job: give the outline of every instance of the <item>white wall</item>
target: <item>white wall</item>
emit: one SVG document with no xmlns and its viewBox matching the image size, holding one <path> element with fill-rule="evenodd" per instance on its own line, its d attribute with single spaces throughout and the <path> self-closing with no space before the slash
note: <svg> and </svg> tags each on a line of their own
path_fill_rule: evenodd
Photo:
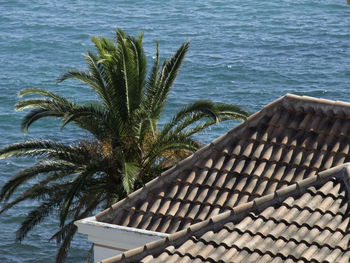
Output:
<svg viewBox="0 0 350 263">
<path fill-rule="evenodd" d="M 131 249 L 143 246 L 147 243 L 167 237 L 168 234 L 139 229 L 100 222 L 96 221 L 96 217 L 89 217 L 75 222 L 75 224 L 78 228 L 78 232 L 88 235 L 89 240 L 94 243 L 94 262 L 97 263 L 104 259 L 112 257 Z"/>
<path fill-rule="evenodd" d="M 119 250 L 105 247 L 100 246 L 96 244 L 94 246 L 94 263 L 100 262 L 102 260 L 111 257 L 115 256 L 124 252 L 124 251 Z"/>
</svg>

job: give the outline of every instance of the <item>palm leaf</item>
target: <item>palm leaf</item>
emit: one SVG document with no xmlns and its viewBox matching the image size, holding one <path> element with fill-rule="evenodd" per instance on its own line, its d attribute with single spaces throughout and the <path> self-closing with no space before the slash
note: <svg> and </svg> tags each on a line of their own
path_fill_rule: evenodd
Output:
<svg viewBox="0 0 350 263">
<path fill-rule="evenodd" d="M 143 159 L 143 167 L 149 167 L 157 161 L 163 155 L 165 151 L 176 150 L 181 149 L 193 152 L 197 151 L 201 146 L 201 144 L 191 138 L 186 134 L 179 133 L 175 134 L 171 133 L 161 138 L 158 138 L 154 143 Z"/>
<path fill-rule="evenodd" d="M 15 110 L 23 110 L 29 108 L 34 108 L 23 118 L 21 126 L 26 133 L 31 124 L 40 119 L 46 117 L 60 117 L 64 116 L 66 112 L 69 112 L 77 106 L 74 103 L 59 96 L 53 93 L 49 92 L 45 92 L 39 89 L 28 89 L 23 91 L 19 94 L 22 95 L 33 93 L 36 93 L 45 96 L 50 97 L 50 98 L 22 100 L 15 105 Z"/>
<path fill-rule="evenodd" d="M 93 42 L 96 49 L 101 60 L 108 58 L 116 53 L 116 48 L 113 42 L 107 38 L 101 37 L 98 38 L 93 36 L 91 38 L 92 43 Z"/>
<path fill-rule="evenodd" d="M 139 170 L 139 168 L 136 163 L 124 162 L 124 169 L 123 184 L 125 191 L 129 194 L 133 191 L 134 187 L 134 183 L 136 178 L 136 176 Z"/>
<path fill-rule="evenodd" d="M 139 38 L 137 39 L 131 36 L 126 36 L 123 42 L 123 48 L 125 48 L 125 52 L 127 55 L 127 65 L 126 69 L 128 81 L 128 96 L 130 103 L 130 111 L 131 113 L 140 107 L 143 98 L 146 73 L 146 58 L 144 54 L 142 46 L 142 42 L 143 34 L 140 33 Z"/>
<path fill-rule="evenodd" d="M 68 230 L 66 231 L 65 236 L 61 245 L 56 255 L 55 260 L 56 263 L 60 263 L 63 262 L 66 257 L 70 247 L 71 242 L 77 230 L 77 228 L 72 222 L 69 226 Z"/>
<path fill-rule="evenodd" d="M 89 176 L 93 175 L 94 171 L 84 171 L 80 173 L 76 175 L 76 176 L 72 181 L 70 185 L 66 195 L 62 198 L 64 201 L 62 205 L 62 207 L 60 211 L 60 222 L 61 226 L 63 226 L 68 214 L 69 210 L 69 209 L 74 198 L 79 196 L 78 195 L 80 194 L 80 190 L 82 185 L 86 180 Z"/>
<path fill-rule="evenodd" d="M 67 146 L 63 143 L 59 143 L 49 140 L 30 140 L 32 141 L 27 141 L 13 144 L 6 147 L 0 150 L 0 159 L 12 157 L 17 157 L 26 156 L 30 157 L 46 155 L 51 153 L 64 152 L 71 152 L 77 150 L 71 146 Z"/>
<path fill-rule="evenodd" d="M 181 65 L 188 50 L 189 46 L 189 41 L 185 41 L 175 53 L 169 60 L 165 60 L 161 69 L 159 78 L 156 84 L 156 99 L 151 110 L 151 114 L 152 118 L 159 118 L 160 114 L 164 107 L 167 97 Z"/>
<path fill-rule="evenodd" d="M 21 242 L 27 234 L 34 227 L 39 223 L 53 211 L 58 205 L 61 201 L 56 195 L 55 197 L 51 198 L 47 201 L 42 202 L 39 206 L 30 212 L 22 223 L 20 228 L 16 231 L 16 241 Z"/>
<path fill-rule="evenodd" d="M 73 164 L 60 161 L 48 161 L 44 163 L 39 163 L 33 166 L 23 169 L 17 173 L 8 181 L 5 184 L 2 188 L 0 194 L 0 201 L 7 201 L 18 187 L 34 177 L 40 174 L 45 173 L 49 173 L 62 171 L 67 172 L 73 172 L 76 166 Z"/>
<path fill-rule="evenodd" d="M 218 116 L 219 113 L 213 102 L 209 101 L 201 101 L 197 101 L 193 103 L 189 104 L 184 107 L 173 117 L 171 121 L 164 125 L 160 137 L 165 135 L 173 128 L 181 123 L 183 128 L 182 129 L 193 123 L 193 122 L 205 117 L 209 118 L 217 122 L 219 121 Z M 179 128 L 178 131 L 182 131 Z M 185 122 L 182 120 L 185 119 Z"/>
<path fill-rule="evenodd" d="M 70 245 L 77 228 L 74 224 L 74 221 L 87 217 L 90 214 L 95 210 L 100 200 L 102 193 L 100 193 L 90 202 L 89 206 L 85 208 L 85 210 L 78 215 L 74 217 L 74 219 L 68 224 L 67 224 L 63 227 L 55 234 L 51 237 L 51 239 L 55 238 L 61 245 L 56 255 L 55 262 L 59 263 L 63 262 L 66 257 L 70 247 Z"/>
<path fill-rule="evenodd" d="M 20 91 L 19 93 L 19 97 L 21 97 L 25 95 L 32 94 L 37 94 L 41 95 L 45 97 L 48 97 L 56 101 L 58 101 L 62 103 L 69 103 L 69 101 L 67 99 L 56 94 L 55 93 L 40 89 L 32 88 L 28 88 L 30 89 L 25 89 Z"/>
<path fill-rule="evenodd" d="M 157 87 L 156 83 L 158 82 L 159 60 L 159 43 L 157 40 L 156 45 L 156 54 L 154 64 L 152 68 L 151 72 L 146 84 L 146 91 L 144 101 L 144 108 L 147 109 L 151 109 L 153 104 L 157 97 Z"/>
<path fill-rule="evenodd" d="M 60 196 L 66 191 L 66 187 L 70 186 L 70 183 L 65 182 L 47 185 L 49 183 L 55 180 L 63 178 L 71 174 L 70 173 L 60 172 L 62 173 L 53 173 L 43 180 L 26 190 L 19 196 L 9 203 L 5 203 L 0 211 L 2 213 L 17 204 L 25 200 L 46 200 L 50 196 L 56 194 L 56 196 Z"/>
</svg>

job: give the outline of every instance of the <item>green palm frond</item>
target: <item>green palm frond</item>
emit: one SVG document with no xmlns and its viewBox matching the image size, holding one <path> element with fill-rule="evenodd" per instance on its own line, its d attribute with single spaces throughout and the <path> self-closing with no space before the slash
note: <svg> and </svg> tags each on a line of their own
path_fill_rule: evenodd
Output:
<svg viewBox="0 0 350 263">
<path fill-rule="evenodd" d="M 16 174 L 8 181 L 4 184 L 1 190 L 0 195 L 0 201 L 7 201 L 12 195 L 15 190 L 21 185 L 22 185 L 29 180 L 40 174 L 46 173 L 59 172 L 63 172 L 70 173 L 74 172 L 76 166 L 70 163 L 59 161 L 45 161 L 47 162 L 37 164 L 23 169 Z M 56 179 L 58 178 L 53 178 Z"/>
<path fill-rule="evenodd" d="M 91 177 L 94 173 L 94 171 L 89 171 L 87 168 L 87 171 L 84 171 L 76 175 L 76 177 L 72 180 L 70 186 L 69 184 L 68 190 L 65 196 L 61 198 L 64 200 L 64 201 L 60 210 L 60 222 L 61 226 L 63 226 L 68 215 L 70 207 L 72 203 L 73 199 L 79 197 L 79 195 L 81 191 L 82 186 L 88 179 L 88 177 Z"/>
<path fill-rule="evenodd" d="M 179 149 L 180 147 L 184 147 L 184 149 L 189 150 L 193 152 L 199 149 L 201 145 L 199 142 L 193 139 L 185 134 L 181 133 L 177 133 L 179 134 L 171 134 L 163 138 L 162 139 L 158 144 L 160 146 L 156 147 L 161 151 L 169 150 L 174 149 Z"/>
<path fill-rule="evenodd" d="M 50 238 L 50 240 L 56 240 L 56 243 L 59 244 L 62 242 L 74 223 L 75 220 L 66 224 L 62 227 L 61 227 L 59 231 L 58 231 L 53 235 Z"/>
<path fill-rule="evenodd" d="M 201 144 L 185 134 L 180 133 L 176 134 L 168 134 L 162 138 L 158 138 L 152 146 L 152 147 L 148 152 L 144 159 L 143 167 L 148 167 L 155 163 L 157 159 L 161 158 L 162 155 L 167 151 L 182 149 L 190 152 L 194 152 L 198 150 L 201 146 Z"/>
<path fill-rule="evenodd" d="M 166 100 L 171 88 L 174 81 L 178 73 L 180 67 L 184 59 L 189 47 L 190 42 L 186 41 L 181 45 L 175 53 L 169 60 L 165 60 L 160 71 L 158 80 L 154 88 L 155 89 L 155 97 L 156 99 L 151 110 L 151 116 L 158 119 L 164 107 Z"/>
<path fill-rule="evenodd" d="M 26 235 L 29 231 L 44 219 L 56 209 L 56 208 L 60 207 L 63 201 L 60 197 L 67 192 L 67 183 L 63 184 L 56 184 L 48 186 L 37 184 L 36 186 L 32 187 L 26 191 L 20 198 L 24 200 L 29 199 L 38 199 L 40 195 L 41 202 L 40 205 L 31 211 L 29 213 L 25 219 L 16 233 L 16 240 L 21 241 Z"/>
<path fill-rule="evenodd" d="M 63 181 L 63 179 L 61 183 L 48 184 L 55 180 L 61 179 L 72 174 L 63 172 L 62 173 L 57 172 L 47 176 L 48 177 L 35 184 L 25 191 L 19 196 L 10 202 L 9 203 L 5 203 L 0 211 L 2 213 L 17 204 L 25 200 L 36 200 L 41 201 L 45 200 L 52 195 L 56 195 L 56 197 L 60 197 L 66 190 L 66 188 L 70 185 L 69 181 L 68 183 Z"/>
<path fill-rule="evenodd" d="M 104 93 L 103 91 L 103 87 L 105 83 L 94 76 L 91 72 L 92 71 L 84 70 L 79 70 L 71 69 L 66 72 L 60 75 L 57 79 L 57 83 L 59 83 L 65 80 L 70 79 L 75 79 L 80 81 L 86 84 L 90 87 L 102 98 L 104 102 L 108 105 L 108 97 L 106 98 Z M 94 67 L 95 74 L 100 70 L 98 66 L 91 56 L 84 55 L 85 59 L 85 60 L 89 62 L 90 70 Z M 103 86 L 99 86 L 102 82 Z"/>
<path fill-rule="evenodd" d="M 187 135 L 190 136 L 199 132 L 203 130 L 208 127 L 223 121 L 232 120 L 245 120 L 250 114 L 239 107 L 235 105 L 231 105 L 215 103 L 208 101 L 210 107 L 206 107 L 206 102 L 202 101 L 197 109 L 197 103 L 193 103 L 193 108 L 191 104 L 189 106 L 183 108 L 174 118 L 171 122 L 165 125 L 165 129 L 162 130 L 166 132 L 168 128 L 172 129 L 172 133 L 186 132 Z"/>
<path fill-rule="evenodd" d="M 185 135 L 190 137 L 191 136 L 193 135 L 201 132 L 207 128 L 217 123 L 215 120 L 209 119 L 204 122 L 200 122 L 200 123 L 193 127 L 188 127 L 188 123 L 192 124 L 193 123 L 197 121 L 198 120 L 196 120 L 189 118 L 189 121 L 185 120 L 183 123 L 183 125 L 181 124 L 174 129 L 173 133 L 176 133 L 180 131 Z M 232 116 L 220 116 L 220 122 L 226 121 L 229 120 L 237 120 L 236 116 L 232 118 Z M 199 118 L 202 119 L 202 117 Z"/>
<path fill-rule="evenodd" d="M 116 48 L 115 44 L 111 40 L 104 37 L 97 37 L 93 36 L 92 35 L 91 40 L 94 44 L 95 47 L 98 52 L 99 58 L 102 60 L 108 58 L 116 53 Z"/>
<path fill-rule="evenodd" d="M 20 92 L 20 97 L 29 94 L 38 94 L 49 98 L 31 99 L 23 100 L 18 102 L 15 106 L 15 110 L 24 110 L 30 108 L 34 108 L 23 118 L 21 126 L 26 133 L 31 124 L 40 119 L 46 117 L 62 117 L 65 113 L 71 111 L 75 107 L 74 103 L 56 94 L 51 92 L 47 92 L 40 89 L 25 89 Z"/>
<path fill-rule="evenodd" d="M 21 126 L 25 133 L 31 125 L 36 121 L 45 117 L 63 117 L 65 113 L 71 111 L 77 106 L 72 102 L 63 98 L 56 94 L 49 92 L 45 92 L 39 89 L 27 89 L 21 91 L 20 95 L 22 96 L 28 94 L 39 94 L 43 96 L 49 97 L 50 98 L 31 99 L 23 100 L 18 102 L 15 106 L 15 110 L 23 110 L 29 108 L 34 108 L 23 118 Z"/>
<path fill-rule="evenodd" d="M 146 59 L 142 47 L 142 35 L 140 35 L 138 39 L 130 36 L 126 36 L 119 28 L 116 33 L 117 37 L 116 48 L 116 52 L 105 58 L 104 62 L 109 70 L 111 82 L 113 88 L 109 91 L 113 100 L 113 110 L 114 112 L 118 111 L 120 116 L 122 117 L 124 121 L 128 121 L 132 112 L 138 108 L 142 99 L 146 72 Z"/>
<path fill-rule="evenodd" d="M 157 128 L 157 118 L 151 118 L 152 109 L 155 108 L 155 103 L 157 99 L 157 90 L 158 90 L 156 85 L 158 81 L 159 77 L 159 43 L 157 40 L 156 45 L 156 52 L 155 61 L 150 74 L 146 83 L 146 88 L 143 100 L 141 104 L 141 109 L 144 116 L 140 120 L 140 142 L 142 143 L 150 128 L 152 136 L 155 137 L 155 132 Z"/>
<path fill-rule="evenodd" d="M 224 115 L 231 116 L 229 115 L 235 116 L 236 120 L 246 120 L 251 114 L 250 112 L 245 110 L 241 107 L 237 105 L 221 103 L 215 103 L 216 110 L 217 109 L 220 113 L 221 115 L 226 116 Z"/>
<path fill-rule="evenodd" d="M 60 117 L 64 116 L 64 113 L 46 109 L 44 109 L 38 108 L 40 109 L 35 109 L 29 112 L 23 119 L 21 125 L 21 127 L 25 134 L 26 133 L 27 133 L 30 126 L 35 122 L 40 119 L 47 117 Z"/>
<path fill-rule="evenodd" d="M 74 224 L 75 221 L 84 218 L 88 216 L 95 210 L 99 203 L 102 193 L 99 193 L 89 204 L 82 213 L 79 209 L 79 214 L 74 217 L 74 219 L 63 227 L 56 233 L 51 237 L 51 239 L 55 238 L 58 243 L 61 243 L 60 247 L 56 255 L 55 262 L 59 263 L 63 262 L 67 255 L 70 245 L 70 244 L 77 229 L 77 228 Z"/>
<path fill-rule="evenodd" d="M 159 76 L 159 43 L 157 40 L 156 45 L 156 54 L 154 64 L 146 84 L 146 89 L 144 101 L 144 109 L 148 109 L 152 108 L 152 106 L 157 97 L 157 88 L 156 83 L 158 82 Z"/>
<path fill-rule="evenodd" d="M 43 95 L 41 96 L 47 97 L 59 102 L 64 103 L 69 103 L 69 101 L 65 98 L 58 95 L 52 92 L 47 91 L 42 89 L 32 88 L 28 88 L 30 89 L 25 89 L 20 91 L 18 96 L 21 97 L 25 95 L 32 94 L 36 94 Z M 15 109 L 17 109 L 16 106 Z"/>
<path fill-rule="evenodd" d="M 177 130 L 178 132 L 190 125 L 194 122 L 206 117 L 217 122 L 219 121 L 218 117 L 219 113 L 213 102 L 209 101 L 197 101 L 187 105 L 178 111 L 176 115 L 172 119 L 171 121 L 164 125 L 160 136 L 164 136 L 169 132 L 175 127 L 181 126 L 183 128 Z"/>
<path fill-rule="evenodd" d="M 156 138 L 157 134 L 157 124 L 151 118 L 145 117 L 147 118 L 142 119 L 138 122 L 139 126 L 138 136 L 139 142 L 141 148 L 143 147 L 146 140 L 150 138 L 146 138 L 146 136 L 150 136 L 153 140 Z"/>
<path fill-rule="evenodd" d="M 111 100 L 107 87 L 110 82 L 108 74 L 104 64 L 99 61 L 99 57 L 95 56 L 92 52 L 89 52 L 88 55 L 84 55 L 85 60 L 88 66 L 89 70 L 77 70 L 71 69 L 61 75 L 57 78 L 57 82 L 59 83 L 67 79 L 76 79 L 86 84 L 94 91 L 98 94 L 107 108 L 111 107 Z"/>
<path fill-rule="evenodd" d="M 124 162 L 124 168 L 123 185 L 125 190 L 127 194 L 130 194 L 134 189 L 134 185 L 139 169 L 138 165 L 136 163 Z"/>
<path fill-rule="evenodd" d="M 208 121 L 205 120 L 208 126 L 217 123 L 221 121 L 230 119 L 235 120 L 245 120 L 249 115 L 249 113 L 245 111 L 238 106 L 234 105 L 219 103 L 214 103 L 210 101 L 205 100 L 201 100 L 189 104 L 184 107 L 178 111 L 171 121 L 164 125 L 161 136 L 168 133 L 170 130 L 174 129 L 175 133 L 180 132 L 184 129 L 196 122 L 203 119 L 207 118 Z"/>
<path fill-rule="evenodd" d="M 45 108 L 52 107 L 50 104 L 52 103 L 52 100 L 48 99 L 44 99 L 40 98 L 42 99 L 30 99 L 22 100 L 16 103 L 15 108 L 15 110 L 21 111 L 24 110 L 31 108 L 37 108 L 41 109 Z"/>
<path fill-rule="evenodd" d="M 73 146 L 67 146 L 62 143 L 58 143 L 51 140 L 31 140 L 28 141 L 17 143 L 10 145 L 0 150 L 0 159 L 12 157 L 19 157 L 24 156 L 28 157 L 41 156 L 50 154 L 55 153 L 70 153 L 76 150 Z"/>
<path fill-rule="evenodd" d="M 55 262 L 58 263 L 62 263 L 67 256 L 67 254 L 69 250 L 71 242 L 77 230 L 77 228 L 74 224 L 73 221 L 69 226 L 68 230 L 66 231 L 65 236 L 62 242 L 56 255 Z"/>
<path fill-rule="evenodd" d="M 34 108 L 24 117 L 21 125 L 24 132 L 27 132 L 31 124 L 40 119 L 46 117 L 54 117 L 61 118 L 62 122 L 61 127 L 62 128 L 70 122 L 74 122 L 78 126 L 90 132 L 97 137 L 104 136 L 99 132 L 109 126 L 109 129 L 113 129 L 110 117 L 108 113 L 103 106 L 95 103 L 91 103 L 88 105 L 77 105 L 69 101 L 45 99 L 30 99 L 28 100 L 22 100 L 16 104 L 16 109 L 21 110 L 28 108 Z"/>
<path fill-rule="evenodd" d="M 40 206 L 36 207 L 35 209 L 29 212 L 25 219 L 22 223 L 20 228 L 16 231 L 16 240 L 17 242 L 21 242 L 28 232 L 31 230 L 38 224 L 46 217 L 57 207 L 60 200 L 56 197 L 57 198 L 52 198 L 51 200 L 43 202 L 41 202 Z"/>
<path fill-rule="evenodd" d="M 142 44 L 143 35 L 144 34 L 140 33 L 138 39 L 131 36 L 124 36 L 124 40 L 120 42 L 123 48 L 126 59 L 126 70 L 127 74 L 128 90 L 128 95 L 130 106 L 130 111 L 131 113 L 138 109 L 143 99 L 145 82 L 146 76 L 146 58 L 144 54 Z M 119 34 L 118 36 L 120 37 L 123 35 Z M 122 31 L 119 28 L 118 32 Z"/>
<path fill-rule="evenodd" d="M 96 127 L 100 129 L 109 128 L 111 129 L 110 124 L 110 117 L 108 113 L 104 108 L 97 104 L 89 104 L 85 105 L 78 105 L 70 111 L 65 113 L 62 118 L 61 129 L 69 123 L 73 122 L 89 131 L 95 135 L 96 132 L 94 130 Z M 87 118 L 88 120 L 84 119 Z M 92 125 L 92 127 L 89 126 Z"/>
</svg>

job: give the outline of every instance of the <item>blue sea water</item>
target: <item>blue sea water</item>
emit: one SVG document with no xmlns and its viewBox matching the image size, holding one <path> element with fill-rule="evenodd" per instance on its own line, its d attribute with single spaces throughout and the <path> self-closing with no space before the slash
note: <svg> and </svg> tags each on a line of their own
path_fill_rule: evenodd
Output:
<svg viewBox="0 0 350 263">
<path fill-rule="evenodd" d="M 56 86 L 55 80 L 58 75 L 69 68 L 86 68 L 81 54 L 92 48 L 90 35 L 113 37 L 115 28 L 119 27 L 130 34 L 137 35 L 140 31 L 144 32 L 144 43 L 149 65 L 155 53 L 155 41 L 159 39 L 161 58 L 169 57 L 184 40 L 191 40 L 191 47 L 169 99 L 163 121 L 183 105 L 197 99 L 210 99 L 217 102 L 238 104 L 253 112 L 286 93 L 319 97 L 329 99 L 350 101 L 350 5 L 346 5 L 346 0 L 300 0 L 260 1 L 244 0 L 228 1 L 220 0 L 164 1 L 154 0 L 128 1 L 48 0 L 0 0 L 0 147 L 16 142 L 32 138 L 48 138 L 68 142 L 77 140 L 88 135 L 74 127 L 68 127 L 60 132 L 58 123 L 52 120 L 39 122 L 25 135 L 20 130 L 20 123 L 24 113 L 13 110 L 19 90 L 32 87 L 49 89 L 79 101 L 94 100 L 94 95 L 88 88 L 70 80 Z M 48 240 L 57 228 L 57 219 L 51 218 L 41 223 L 21 244 L 14 243 L 15 231 L 27 213 L 36 203 L 23 203 L 0 215 L 0 262 L 53 262 L 57 248 L 55 242 Z M 16 172 L 31 163 L 30 160 L 9 159 L 0 161 L 0 187 Z M 84 262 L 90 245 L 85 236 L 76 234 L 67 262 Z M 202 142 L 208 143 L 236 124 L 231 122 L 219 125 L 198 136 Z"/>
</svg>

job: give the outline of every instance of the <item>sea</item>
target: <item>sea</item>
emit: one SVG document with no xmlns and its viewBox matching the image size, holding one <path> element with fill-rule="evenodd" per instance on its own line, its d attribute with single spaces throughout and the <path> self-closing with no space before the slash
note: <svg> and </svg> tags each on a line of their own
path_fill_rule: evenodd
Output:
<svg viewBox="0 0 350 263">
<path fill-rule="evenodd" d="M 89 88 L 72 79 L 56 85 L 56 78 L 63 72 L 71 68 L 86 69 L 82 54 L 94 49 L 90 36 L 103 36 L 114 39 L 116 28 L 120 28 L 128 34 L 137 36 L 140 32 L 144 33 L 143 41 L 149 69 L 153 63 L 158 39 L 161 59 L 170 57 L 184 41 L 191 40 L 190 49 L 169 97 L 160 125 L 170 119 L 172 115 L 184 105 L 199 99 L 209 99 L 213 101 L 239 105 L 252 112 L 260 110 L 263 106 L 287 93 L 336 100 L 350 101 L 350 7 L 345 0 L 260 0 L 194 0 L 190 1 L 130 0 L 111 1 L 93 0 L 0 0 L 0 147 L 26 140 L 47 138 L 68 143 L 90 136 L 72 125 L 61 130 L 58 120 L 42 120 L 33 125 L 26 135 L 20 130 L 20 122 L 26 112 L 14 112 L 14 105 L 18 100 L 18 91 L 28 88 L 41 88 L 56 92 L 78 102 L 92 101 L 98 99 Z M 36 202 L 24 202 L 0 215 L 0 262 L 54 262 L 57 246 L 55 242 L 48 240 L 57 229 L 58 221 L 52 215 L 42 222 L 20 243 L 15 242 L 15 232 L 28 212 L 36 206 Z M 19 170 L 32 164 L 34 160 L 13 158 L 0 161 L 0 187 Z M 73 242 L 66 262 L 84 262 L 91 244 L 85 235 L 77 234 Z M 194 137 L 206 144 L 235 126 L 238 122 L 226 122 L 211 128 Z"/>
</svg>

